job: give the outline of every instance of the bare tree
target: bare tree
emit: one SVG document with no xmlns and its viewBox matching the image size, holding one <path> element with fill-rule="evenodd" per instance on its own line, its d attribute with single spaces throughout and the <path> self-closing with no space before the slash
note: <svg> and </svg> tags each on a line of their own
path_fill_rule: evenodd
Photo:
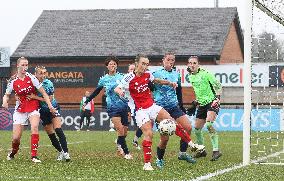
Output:
<svg viewBox="0 0 284 181">
<path fill-rule="evenodd" d="M 273 33 L 263 32 L 263 33 L 259 35 L 256 37 L 252 38 L 252 61 L 255 62 L 277 62 L 284 61 L 284 55 L 282 47 L 283 42 L 282 44 L 279 40 L 276 39 L 274 34 Z"/>
</svg>

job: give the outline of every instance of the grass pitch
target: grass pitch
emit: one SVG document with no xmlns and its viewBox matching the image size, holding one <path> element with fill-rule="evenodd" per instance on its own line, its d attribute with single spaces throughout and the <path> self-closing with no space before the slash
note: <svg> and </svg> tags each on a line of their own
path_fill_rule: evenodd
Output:
<svg viewBox="0 0 284 181">
<path fill-rule="evenodd" d="M 39 156 L 43 163 L 35 164 L 30 161 L 30 143 L 30 131 L 25 131 L 22 138 L 21 149 L 13 161 L 7 161 L 6 157 L 11 144 L 12 131 L 0 131 L 0 153 L 1 157 L 0 164 L 0 180 L 128 180 L 190 180 L 220 170 L 232 167 L 235 165 L 242 163 L 242 132 L 223 132 L 219 133 L 220 148 L 223 154 L 219 161 L 213 162 L 210 161 L 212 149 L 208 135 L 205 133 L 205 144 L 208 154 L 206 158 L 198 159 L 196 164 L 190 164 L 184 161 L 179 161 L 177 157 L 179 150 L 179 138 L 175 136 L 171 137 L 166 151 L 165 158 L 166 164 L 163 170 L 159 170 L 155 165 L 156 146 L 157 146 L 159 135 L 155 132 L 153 147 L 153 155 L 152 164 L 155 170 L 153 171 L 143 171 L 143 152 L 135 149 L 131 143 L 134 133 L 130 131 L 127 140 L 129 149 L 134 158 L 133 160 L 126 160 L 116 155 L 116 147 L 114 141 L 116 137 L 116 132 L 98 131 L 92 131 L 88 132 L 82 131 L 78 132 L 74 131 L 65 131 L 69 144 L 69 150 L 71 157 L 71 162 L 64 162 L 56 161 L 57 152 L 51 145 L 47 135 L 43 132 L 40 132 L 40 141 Z M 211 178 L 210 180 L 284 180 L 283 166 L 259 165 L 252 164 L 252 165 L 245 167 Z"/>
</svg>

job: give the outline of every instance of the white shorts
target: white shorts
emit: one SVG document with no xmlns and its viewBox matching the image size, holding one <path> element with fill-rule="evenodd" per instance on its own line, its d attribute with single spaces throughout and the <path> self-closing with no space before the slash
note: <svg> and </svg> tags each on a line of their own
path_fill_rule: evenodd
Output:
<svg viewBox="0 0 284 181">
<path fill-rule="evenodd" d="M 153 104 L 153 105 L 146 109 L 140 109 L 136 111 L 136 115 L 135 117 L 137 125 L 139 128 L 144 124 L 149 121 L 152 120 L 154 121 L 158 115 L 158 113 L 159 113 L 161 109 L 163 109 L 162 107 L 155 104 Z"/>
<path fill-rule="evenodd" d="M 19 112 L 15 110 L 13 116 L 13 124 L 29 125 L 28 124 L 28 120 L 30 116 L 36 115 L 40 116 L 40 114 L 38 110 L 35 110 L 32 112 L 25 113 Z"/>
</svg>

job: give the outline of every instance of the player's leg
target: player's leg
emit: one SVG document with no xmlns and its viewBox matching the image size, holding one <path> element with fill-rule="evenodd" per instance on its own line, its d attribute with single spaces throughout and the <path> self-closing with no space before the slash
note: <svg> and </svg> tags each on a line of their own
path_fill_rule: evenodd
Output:
<svg viewBox="0 0 284 181">
<path fill-rule="evenodd" d="M 188 147 L 188 143 L 187 143 L 181 139 L 180 142 L 180 150 L 178 158 L 180 160 L 184 160 L 190 163 L 196 163 L 196 160 L 195 160 L 186 152 Z M 176 122 L 182 126 L 189 135 L 191 135 L 192 126 L 191 125 L 189 120 L 185 114 L 184 114 L 176 118 Z M 177 112 L 173 115 L 172 115 L 174 118 L 178 116 L 179 115 L 177 111 L 174 112 Z"/>
<path fill-rule="evenodd" d="M 139 138 L 141 138 L 141 137 L 143 133 L 141 129 L 141 128 L 138 127 L 137 124 L 135 117 L 136 116 L 132 116 L 132 119 L 136 128 L 135 135 L 132 141 L 133 146 L 137 149 L 139 150 L 141 149 L 138 142 Z"/>
<path fill-rule="evenodd" d="M 193 151 L 196 151 L 200 152 L 205 149 L 203 145 L 198 145 L 192 142 L 190 135 L 185 130 L 179 123 L 176 123 L 176 129 L 175 134 L 178 136 L 185 142 L 191 147 Z M 163 120 L 164 119 L 173 119 L 170 115 L 165 109 L 161 109 L 157 117 L 157 122 L 159 122 Z"/>
<path fill-rule="evenodd" d="M 85 110 L 81 112 L 80 119 L 80 125 L 78 131 L 82 129 L 83 121 L 84 123 L 84 118 L 86 117 L 85 114 Z"/>
<path fill-rule="evenodd" d="M 151 167 L 152 151 L 152 143 L 153 135 L 152 128 L 152 124 L 151 120 L 146 121 L 148 122 L 143 121 L 146 122 L 141 126 L 141 130 L 142 130 L 144 136 L 143 139 L 142 143 L 143 149 L 144 159 L 144 163 L 143 170 L 153 170 L 152 165 Z"/>
<path fill-rule="evenodd" d="M 143 170 L 153 170 L 152 165 L 151 167 L 152 151 L 152 141 L 153 137 L 152 126 L 153 125 L 151 120 L 150 119 L 149 114 L 149 110 L 150 108 L 146 109 L 139 109 L 136 113 L 135 117 L 137 124 L 137 125 L 142 131 L 144 136 L 143 139 L 142 143 L 144 159 L 144 163 Z"/>
<path fill-rule="evenodd" d="M 39 163 L 42 162 L 38 159 L 37 154 L 39 139 L 39 135 L 38 128 L 40 119 L 40 115 L 38 111 L 37 110 L 30 113 L 29 114 L 29 121 L 31 125 L 31 158 L 34 163 Z"/>
<path fill-rule="evenodd" d="M 12 147 L 11 152 L 9 152 L 7 156 L 7 160 L 11 160 L 14 159 L 15 153 L 16 155 L 19 149 L 20 143 L 20 142 L 23 130 L 23 128 L 24 126 L 20 124 L 13 124 L 13 128 L 12 143 Z"/>
<path fill-rule="evenodd" d="M 46 124 L 48 125 L 44 125 L 44 129 L 46 132 L 54 148 L 59 152 L 63 151 L 62 150 L 60 143 L 56 136 L 53 126 L 53 124 Z"/>
<path fill-rule="evenodd" d="M 133 159 L 132 155 L 129 152 L 128 147 L 126 141 L 126 139 L 128 131 L 129 120 L 128 116 L 128 112 L 129 111 L 125 110 L 120 113 L 121 119 L 121 123 L 123 126 L 124 132 L 123 137 L 124 135 L 124 146 L 125 147 L 121 146 L 125 154 L 124 158 L 127 159 Z"/>
<path fill-rule="evenodd" d="M 214 121 L 216 120 L 217 114 L 216 112 L 212 110 L 211 112 L 211 110 L 207 112 L 207 116 L 206 123 L 205 125 L 208 130 L 210 137 L 211 143 L 213 148 L 213 152 L 211 161 L 215 161 L 219 159 L 222 155 L 220 151 L 219 150 L 218 135 L 216 130 L 213 126 Z"/>
<path fill-rule="evenodd" d="M 157 157 L 156 164 L 161 170 L 164 166 L 164 156 L 166 148 L 169 138 L 169 136 L 160 135 L 160 141 L 157 147 Z M 155 108 L 158 113 L 156 117 L 157 122 L 159 122 L 163 120 L 164 119 L 173 119 L 167 111 L 163 108 L 159 106 L 154 105 L 153 108 L 154 106 L 153 111 Z M 153 118 L 155 117 L 150 117 Z M 154 114 L 154 111 L 153 112 Z"/>
<path fill-rule="evenodd" d="M 160 141 L 157 147 L 157 158 L 156 163 L 157 167 L 161 169 L 163 168 L 165 163 L 164 162 L 164 156 L 166 148 L 169 138 L 169 136 L 161 135 L 160 136 Z"/>
<path fill-rule="evenodd" d="M 61 121 L 60 117 L 54 117 L 52 120 L 53 125 L 55 132 L 59 139 L 60 144 L 64 153 L 63 152 L 63 156 L 66 162 L 70 161 L 71 158 L 70 157 L 68 148 L 67 144 L 67 140 L 63 130 L 62 131 L 61 125 Z M 59 114 L 58 116 L 60 116 Z"/>
<path fill-rule="evenodd" d="M 111 117 L 111 120 L 114 125 L 115 128 L 117 132 L 117 144 L 121 146 L 121 148 L 123 151 L 124 155 L 121 156 L 123 156 L 130 153 L 129 152 L 129 151 L 126 145 L 126 142 L 124 134 L 125 134 L 124 131 L 124 126 L 123 126 L 121 121 L 121 117 L 120 117 L 114 116 L 116 117 Z"/>
<path fill-rule="evenodd" d="M 91 116 L 91 111 L 90 110 L 86 110 L 86 114 L 87 124 L 87 131 L 89 131 L 89 128 Z"/>
<path fill-rule="evenodd" d="M 49 111 L 49 110 L 40 109 L 40 118 L 42 122 L 42 124 L 54 148 L 60 153 L 62 150 L 60 143 L 56 136 L 52 122 L 52 115 Z"/>
<path fill-rule="evenodd" d="M 10 153 L 8 153 L 7 158 L 7 160 L 11 160 L 13 159 L 15 154 L 18 152 L 21 138 L 24 127 L 24 125 L 26 125 L 28 124 L 26 120 L 27 120 L 27 113 L 22 113 L 15 111 L 13 114 L 13 129 L 12 144 L 12 148 Z"/>
<path fill-rule="evenodd" d="M 206 121 L 207 114 L 207 110 L 206 106 L 199 106 L 196 114 L 196 118 L 194 128 L 194 132 L 196 137 L 196 141 L 198 145 L 204 145 L 204 138 L 202 129 L 204 126 L 206 122 L 205 119 Z M 197 158 L 202 157 L 206 157 L 207 154 L 205 150 L 201 152 L 197 152 L 194 157 Z"/>
</svg>

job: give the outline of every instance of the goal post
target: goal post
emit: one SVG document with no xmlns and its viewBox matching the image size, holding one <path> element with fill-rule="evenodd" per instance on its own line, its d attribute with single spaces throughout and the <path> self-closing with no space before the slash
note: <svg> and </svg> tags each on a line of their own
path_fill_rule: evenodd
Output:
<svg viewBox="0 0 284 181">
<path fill-rule="evenodd" d="M 251 120 L 251 102 L 252 104 L 251 97 L 251 47 L 252 37 L 251 39 L 252 33 L 252 12 L 253 4 L 252 0 L 244 0 L 243 5 L 246 10 L 247 16 L 246 22 L 244 24 L 244 109 L 243 130 L 243 165 L 248 165 L 250 162 L 250 140 Z"/>
</svg>

